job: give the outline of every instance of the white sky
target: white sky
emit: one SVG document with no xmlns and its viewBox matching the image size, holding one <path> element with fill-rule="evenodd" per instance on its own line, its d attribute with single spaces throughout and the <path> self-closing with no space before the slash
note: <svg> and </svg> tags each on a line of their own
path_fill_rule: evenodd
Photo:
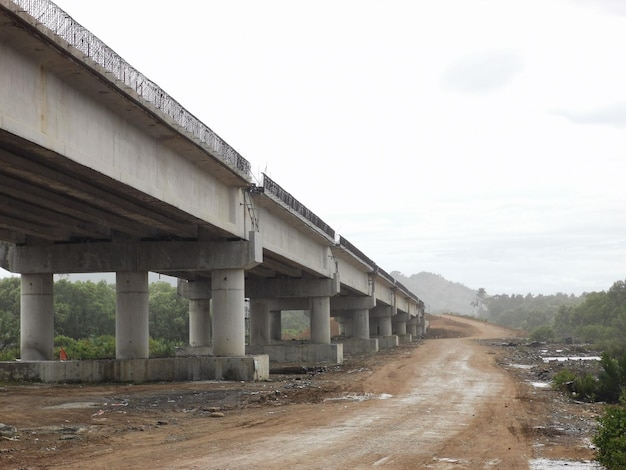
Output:
<svg viewBox="0 0 626 470">
<path fill-rule="evenodd" d="M 226 1 L 200 0 L 177 3 L 152 0 L 58 0 L 57 4 L 202 120 L 251 162 L 255 176 L 263 171 L 388 272 L 397 270 L 407 275 L 429 270 L 474 289 L 485 287 L 488 293 L 577 293 L 609 289 L 614 281 L 626 279 L 626 212 L 624 191 L 626 168 L 626 3 L 621 0 L 411 0 Z"/>
</svg>

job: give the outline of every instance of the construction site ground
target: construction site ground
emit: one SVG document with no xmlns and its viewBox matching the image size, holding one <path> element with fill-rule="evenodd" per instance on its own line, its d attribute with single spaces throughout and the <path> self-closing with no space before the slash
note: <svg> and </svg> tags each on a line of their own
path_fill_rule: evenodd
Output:
<svg viewBox="0 0 626 470">
<path fill-rule="evenodd" d="M 304 367 L 300 364 L 277 365 L 269 381 L 246 383 L 223 381 L 173 383 L 64 385 L 34 384 L 1 384 L 0 389 L 0 422 L 17 430 L 0 438 L 0 469 L 138 469 L 239 469 L 262 468 L 285 469 L 348 469 L 371 468 L 394 469 L 517 469 L 542 468 L 538 462 L 565 461 L 571 469 L 575 463 L 594 459 L 591 441 L 602 406 L 576 402 L 536 381 L 547 379 L 558 365 L 545 364 L 533 348 L 525 345 L 518 332 L 468 318 L 443 316 L 432 317 L 429 338 L 371 355 L 346 356 L 343 364 Z"/>
</svg>

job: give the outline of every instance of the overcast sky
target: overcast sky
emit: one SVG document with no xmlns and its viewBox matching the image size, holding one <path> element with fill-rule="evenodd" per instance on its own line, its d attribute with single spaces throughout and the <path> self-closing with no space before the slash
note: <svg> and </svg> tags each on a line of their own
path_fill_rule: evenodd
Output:
<svg viewBox="0 0 626 470">
<path fill-rule="evenodd" d="M 255 177 L 263 171 L 388 272 L 399 271 L 407 276 L 425 270 L 488 293 L 579 293 L 608 289 L 615 280 L 626 280 L 626 2 L 619 0 L 472 0 L 403 1 L 385 0 L 251 1 L 59 0 L 57 4 L 202 120 L 251 162 Z"/>
</svg>

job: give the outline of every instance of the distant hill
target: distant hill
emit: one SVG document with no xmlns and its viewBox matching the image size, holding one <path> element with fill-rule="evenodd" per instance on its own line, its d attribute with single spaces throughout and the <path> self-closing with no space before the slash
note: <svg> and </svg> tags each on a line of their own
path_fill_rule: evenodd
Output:
<svg viewBox="0 0 626 470">
<path fill-rule="evenodd" d="M 476 298 L 476 290 L 471 289 L 462 284 L 449 281 L 440 275 L 427 272 L 421 272 L 408 277 L 396 271 L 390 274 L 413 292 L 425 303 L 427 312 L 435 314 L 449 312 L 465 315 L 476 315 L 476 308 L 472 307 L 471 302 Z"/>
</svg>

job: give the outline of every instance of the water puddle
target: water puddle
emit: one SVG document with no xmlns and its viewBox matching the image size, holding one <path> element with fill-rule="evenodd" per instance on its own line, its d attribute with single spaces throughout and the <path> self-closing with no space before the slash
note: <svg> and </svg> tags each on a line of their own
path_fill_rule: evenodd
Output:
<svg viewBox="0 0 626 470">
<path fill-rule="evenodd" d="M 554 356 L 550 357 L 542 357 L 544 363 L 556 361 L 560 362 L 571 361 L 599 361 L 602 359 L 598 356 Z"/>
<path fill-rule="evenodd" d="M 555 460 L 546 459 L 540 458 L 542 459 L 534 459 L 529 461 L 530 470 L 558 470 L 562 469 L 571 470 L 602 470 L 605 469 L 596 462 L 586 461 L 579 462 L 577 461 Z"/>
<path fill-rule="evenodd" d="M 323 400 L 324 402 L 335 401 L 354 401 L 359 402 L 376 399 L 381 400 L 385 400 L 389 399 L 394 396 L 389 394 L 384 393 L 379 395 L 371 394 L 347 394 L 340 397 L 336 397 L 326 398 Z"/>
<path fill-rule="evenodd" d="M 519 364 L 509 364 L 510 367 L 518 369 L 522 369 L 529 370 L 533 368 L 534 367 L 533 365 Z"/>
<path fill-rule="evenodd" d="M 535 388 L 543 389 L 547 389 L 551 388 L 551 383 L 547 382 L 531 382 L 531 385 Z"/>
</svg>

